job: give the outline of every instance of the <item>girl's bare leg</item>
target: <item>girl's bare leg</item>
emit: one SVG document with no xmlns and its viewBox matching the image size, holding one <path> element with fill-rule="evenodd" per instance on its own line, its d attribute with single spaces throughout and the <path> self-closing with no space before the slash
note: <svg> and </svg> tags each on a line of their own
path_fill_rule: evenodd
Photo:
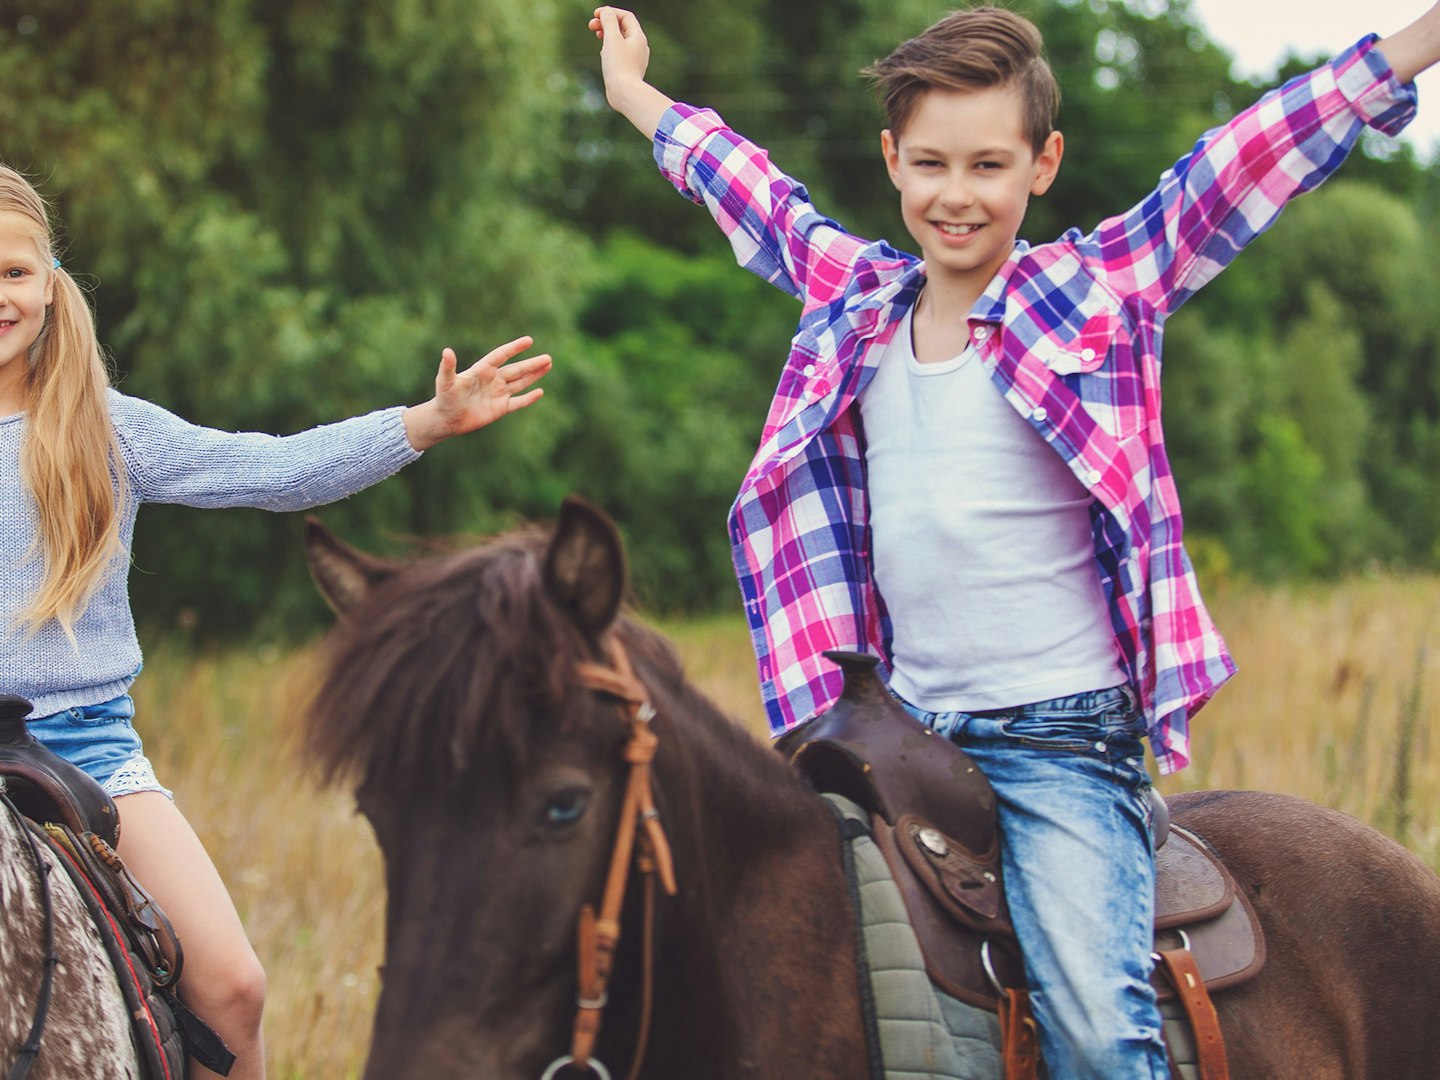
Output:
<svg viewBox="0 0 1440 1080">
<path fill-rule="evenodd" d="M 183 946 L 184 965 L 178 989 L 185 1003 L 223 1038 L 236 1057 L 230 1080 L 264 1080 L 265 1068 L 261 1022 L 265 992 L 265 975 L 227 890 L 197 835 L 174 803 L 159 792 L 147 791 L 120 796 L 117 800 L 122 826 L 119 855 L 167 914 Z M 192 1062 L 190 1076 L 197 1080 L 217 1075 Z"/>
</svg>

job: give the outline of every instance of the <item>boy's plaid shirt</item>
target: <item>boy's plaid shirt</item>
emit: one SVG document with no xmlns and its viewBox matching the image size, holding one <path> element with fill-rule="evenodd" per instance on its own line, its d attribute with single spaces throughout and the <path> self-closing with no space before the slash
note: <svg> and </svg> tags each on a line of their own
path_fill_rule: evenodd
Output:
<svg viewBox="0 0 1440 1080">
<path fill-rule="evenodd" d="M 1160 351 L 1164 319 L 1273 222 L 1288 199 L 1315 187 L 1340 164 L 1366 124 L 1396 135 L 1415 113 L 1414 90 L 1398 85 L 1371 36 L 1309 75 L 1294 79 L 1201 140 L 1139 205 L 1085 235 L 1072 229 L 1056 242 L 1032 248 L 1022 240 L 970 314 L 971 338 L 1000 392 L 1062 456 L 1091 493 L 1095 555 L 1125 669 L 1140 691 L 1154 752 L 1164 773 L 1189 763 L 1188 720 L 1236 669 L 1200 598 L 1182 538 L 1181 513 L 1160 424 Z M 878 355 L 923 283 L 923 267 L 913 256 L 852 236 L 814 209 L 802 185 L 773 168 L 765 152 L 737 135 L 714 113 L 679 104 L 665 114 L 654 144 L 659 167 L 684 195 L 709 207 L 744 267 L 803 300 L 803 313 L 761 439 L 729 517 L 733 555 L 756 650 L 763 697 L 772 729 L 779 733 L 832 704 L 842 687 L 837 668 L 820 655 L 825 649 L 868 649 L 889 661 L 889 621 L 871 575 L 863 436 L 855 400 L 873 375 Z"/>
</svg>

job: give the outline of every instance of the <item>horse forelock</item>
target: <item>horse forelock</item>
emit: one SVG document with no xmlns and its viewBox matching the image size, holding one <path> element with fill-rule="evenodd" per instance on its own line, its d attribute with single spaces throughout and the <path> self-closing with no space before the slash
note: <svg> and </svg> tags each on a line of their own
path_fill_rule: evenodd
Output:
<svg viewBox="0 0 1440 1080">
<path fill-rule="evenodd" d="M 347 778 L 404 792 L 451 786 L 492 771 L 502 779 L 522 764 L 536 746 L 583 722 L 582 693 L 574 678 L 575 663 L 591 654 L 583 636 L 546 595 L 541 579 L 546 533 L 524 529 L 462 553 L 412 562 L 343 615 L 322 649 L 324 675 L 312 706 L 306 746 L 327 779 Z"/>
</svg>

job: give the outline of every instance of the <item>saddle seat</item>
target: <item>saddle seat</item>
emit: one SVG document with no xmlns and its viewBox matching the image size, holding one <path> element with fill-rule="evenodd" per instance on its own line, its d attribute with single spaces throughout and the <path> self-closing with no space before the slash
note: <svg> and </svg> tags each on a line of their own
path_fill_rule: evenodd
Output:
<svg viewBox="0 0 1440 1080">
<path fill-rule="evenodd" d="M 777 748 L 818 792 L 841 794 L 870 812 L 874 835 L 900 890 L 933 983 L 949 995 L 997 1012 L 1007 989 L 1025 987 L 1023 966 L 1004 898 L 994 791 L 965 751 L 918 722 L 894 701 L 875 673 L 876 657 L 862 653 L 826 652 L 844 673 L 844 692 L 834 707 L 779 739 Z M 1225 867 L 1199 837 L 1170 822 L 1163 800 L 1156 794 L 1152 816 L 1157 850 L 1156 953 L 1188 949 L 1206 989 L 1213 992 L 1245 981 L 1261 970 L 1265 953 L 1261 928 L 1253 910 Z M 1158 966 L 1152 981 L 1162 1002 L 1175 997 L 1176 989 Z"/>
<path fill-rule="evenodd" d="M 0 694 L 0 784 L 23 814 L 35 822 L 59 822 L 78 834 L 93 833 L 113 848 L 118 844 L 120 825 L 116 804 L 97 782 L 82 770 L 60 758 L 36 740 L 28 731 L 26 719 L 33 709 L 30 701 L 16 695 Z"/>
</svg>

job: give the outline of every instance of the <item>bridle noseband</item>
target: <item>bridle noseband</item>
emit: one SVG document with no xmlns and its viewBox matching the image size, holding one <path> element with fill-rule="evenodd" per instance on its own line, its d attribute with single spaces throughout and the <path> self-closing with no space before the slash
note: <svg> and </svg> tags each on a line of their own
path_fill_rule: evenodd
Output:
<svg viewBox="0 0 1440 1080">
<path fill-rule="evenodd" d="M 638 1077 L 646 1049 L 653 996 L 654 885 L 657 873 L 668 896 L 676 895 L 672 856 L 653 798 L 650 767 L 659 743 L 650 723 L 655 714 L 644 685 L 635 675 L 626 651 L 617 639 L 610 644 L 611 666 L 582 660 L 575 668 L 580 681 L 588 689 L 616 700 L 627 716 L 629 732 L 619 757 L 629 769 L 599 915 L 590 903 L 581 908 L 578 925 L 578 994 L 570 1053 L 551 1063 L 540 1080 L 553 1080 L 565 1067 L 589 1071 L 601 1080 L 611 1080 L 603 1064 L 592 1056 L 607 998 L 607 988 L 620 935 L 620 919 L 632 862 L 644 879 L 643 984 L 640 1028 L 630 1080 Z"/>
</svg>

